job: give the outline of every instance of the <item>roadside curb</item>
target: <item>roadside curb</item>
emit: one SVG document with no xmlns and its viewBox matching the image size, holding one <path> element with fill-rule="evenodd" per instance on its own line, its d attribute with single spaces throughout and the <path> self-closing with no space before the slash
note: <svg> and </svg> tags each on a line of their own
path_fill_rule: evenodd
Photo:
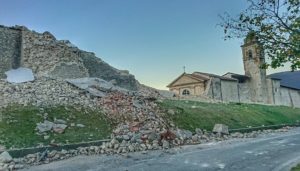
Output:
<svg viewBox="0 0 300 171">
<path fill-rule="evenodd" d="M 289 126 L 290 127 L 300 127 L 300 123 L 297 123 L 293 124 L 284 124 L 272 125 L 262 126 L 254 127 L 246 128 L 230 129 L 229 130 L 230 133 L 239 132 L 243 133 L 248 132 L 256 131 L 260 130 L 271 129 L 278 129 Z"/>
<path fill-rule="evenodd" d="M 64 149 L 64 150 L 68 150 L 75 149 L 79 147 L 97 146 L 101 146 L 103 143 L 112 141 L 109 139 L 105 139 L 103 140 L 92 141 L 81 143 L 68 144 L 57 146 L 46 146 L 33 148 L 29 148 L 17 149 L 7 150 L 8 153 L 14 158 L 20 158 L 25 156 L 29 154 L 32 154 L 45 151 L 48 150 L 50 151 L 55 150 L 60 151 Z"/>
</svg>

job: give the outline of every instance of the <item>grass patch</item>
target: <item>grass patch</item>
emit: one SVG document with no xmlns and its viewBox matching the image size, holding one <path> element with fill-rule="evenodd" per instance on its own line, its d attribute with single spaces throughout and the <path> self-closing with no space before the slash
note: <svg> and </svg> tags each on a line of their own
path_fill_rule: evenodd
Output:
<svg viewBox="0 0 300 171">
<path fill-rule="evenodd" d="M 298 165 L 292 168 L 291 171 L 300 171 L 300 164 L 298 164 Z"/>
<path fill-rule="evenodd" d="M 300 119 L 300 109 L 290 108 L 292 107 L 276 106 L 268 106 L 264 105 L 232 103 L 228 104 L 220 103 L 208 103 L 192 101 L 180 100 L 164 100 L 163 102 L 159 103 L 160 107 L 166 111 L 170 109 L 175 110 L 175 115 L 167 114 L 167 117 L 173 121 L 179 128 L 186 129 L 192 131 L 196 128 L 200 128 L 208 130 L 212 130 L 214 124 L 218 123 L 222 123 L 228 125 L 230 129 L 244 128 L 250 126 L 255 127 L 265 125 L 263 126 L 278 124 L 292 124 L 298 122 Z"/>
<path fill-rule="evenodd" d="M 107 121 L 105 117 L 101 111 L 94 111 L 86 109 L 80 108 L 80 109 L 70 106 L 66 107 L 62 106 L 43 108 L 43 110 L 37 107 L 31 106 L 23 106 L 13 105 L 4 109 L 0 109 L 0 144 L 6 146 L 6 148 L 12 148 L 31 147 L 39 145 L 41 143 L 47 146 L 54 138 L 55 143 L 59 143 L 64 144 L 78 142 L 83 142 L 108 138 L 111 132 L 112 128 L 111 124 Z M 43 115 L 47 112 L 49 121 L 54 121 L 54 118 L 66 120 L 68 126 L 63 134 L 58 134 L 51 132 L 47 133 L 51 137 L 45 141 L 43 135 L 37 135 L 35 130 L 36 124 L 43 121 Z M 76 126 L 72 127 L 70 123 L 81 124 L 86 126 L 82 128 Z"/>
</svg>

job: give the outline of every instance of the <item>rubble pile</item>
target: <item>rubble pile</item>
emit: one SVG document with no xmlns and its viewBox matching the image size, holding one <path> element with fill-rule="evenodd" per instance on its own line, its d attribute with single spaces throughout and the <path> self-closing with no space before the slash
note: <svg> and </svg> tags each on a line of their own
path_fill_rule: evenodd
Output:
<svg viewBox="0 0 300 171">
<path fill-rule="evenodd" d="M 92 108 L 92 109 L 96 107 L 96 103 L 97 99 L 89 97 L 86 93 L 62 80 L 58 80 L 45 77 L 40 77 L 33 81 L 20 84 L 12 84 L 3 80 L 0 80 L 0 86 L 1 94 L 0 98 L 1 104 L 0 102 L 0 107 L 5 107 L 12 104 L 27 105 L 42 106 L 65 105 L 70 105 L 86 107 Z"/>
<path fill-rule="evenodd" d="M 273 130 L 254 131 L 249 133 L 242 133 L 238 132 L 226 135 L 227 134 L 221 134 L 209 132 L 197 128 L 194 134 L 186 130 L 181 130 L 165 131 L 157 135 L 157 137 L 151 135 L 148 137 L 138 136 L 135 131 L 134 136 L 130 137 L 131 136 L 125 137 L 124 135 L 115 137 L 109 142 L 104 143 L 100 146 L 80 147 L 76 149 L 68 150 L 64 150 L 59 151 L 55 150 L 49 151 L 47 150 L 43 152 L 33 154 L 29 154 L 22 158 L 12 158 L 9 153 L 5 151 L 0 154 L 0 170 L 14 170 L 21 169 L 27 166 L 34 165 L 49 163 L 49 162 L 66 159 L 72 157 L 79 155 L 86 155 L 109 154 L 126 154 L 130 152 L 136 152 L 140 151 L 143 153 L 147 153 L 147 150 L 152 150 L 167 149 L 179 145 L 180 142 L 196 144 L 207 142 L 214 142 L 221 141 L 232 138 L 244 139 L 245 138 L 254 138 L 257 136 L 263 136 L 268 134 L 273 133 L 287 132 L 292 127 L 284 127 L 284 128 Z M 131 132 L 128 126 L 125 132 Z M 168 138 L 166 137 L 171 136 Z"/>
</svg>

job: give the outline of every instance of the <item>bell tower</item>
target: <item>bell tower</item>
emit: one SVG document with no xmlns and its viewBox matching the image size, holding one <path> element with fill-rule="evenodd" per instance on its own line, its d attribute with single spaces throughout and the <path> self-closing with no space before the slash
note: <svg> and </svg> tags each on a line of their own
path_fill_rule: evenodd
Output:
<svg viewBox="0 0 300 171">
<path fill-rule="evenodd" d="M 266 73 L 266 69 L 263 69 L 262 66 L 265 62 L 265 58 L 263 48 L 261 44 L 259 42 L 254 32 L 250 32 L 244 40 L 244 45 L 242 45 L 243 60 L 245 75 L 251 78 L 249 80 L 247 83 L 249 87 L 250 93 L 250 99 L 253 102 L 267 103 L 267 95 L 268 93 L 267 88 Z"/>
</svg>

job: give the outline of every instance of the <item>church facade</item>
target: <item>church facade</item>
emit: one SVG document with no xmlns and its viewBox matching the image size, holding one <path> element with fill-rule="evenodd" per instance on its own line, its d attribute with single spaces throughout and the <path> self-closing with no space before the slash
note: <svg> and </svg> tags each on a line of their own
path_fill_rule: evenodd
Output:
<svg viewBox="0 0 300 171">
<path fill-rule="evenodd" d="M 285 75 L 283 74 L 272 75 L 266 76 L 266 70 L 260 67 L 265 63 L 265 58 L 262 47 L 254 35 L 247 37 L 244 41 L 244 45 L 240 46 L 242 47 L 243 61 L 245 74 L 244 75 L 232 73 L 229 72 L 221 76 L 209 73 L 197 72 L 191 73 L 193 74 L 184 73 L 177 78 L 167 86 L 169 90 L 175 93 L 177 97 L 190 98 L 207 98 L 219 101 L 226 102 L 249 103 L 254 103 L 300 107 L 300 71 L 292 72 L 285 72 L 285 74 L 293 75 L 292 77 L 288 78 L 284 76 L 280 77 L 279 75 Z"/>
</svg>

